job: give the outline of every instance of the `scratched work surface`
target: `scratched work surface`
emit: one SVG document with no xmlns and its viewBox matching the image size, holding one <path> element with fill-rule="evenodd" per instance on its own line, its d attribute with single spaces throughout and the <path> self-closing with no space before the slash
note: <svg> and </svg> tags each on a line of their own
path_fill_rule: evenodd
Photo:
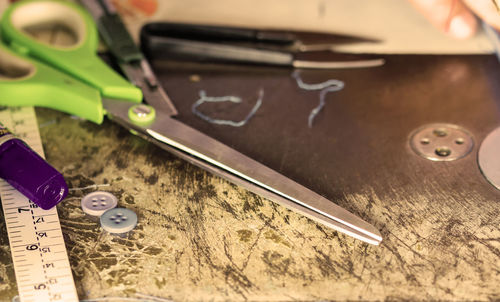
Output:
<svg viewBox="0 0 500 302">
<path fill-rule="evenodd" d="M 81 197 L 95 189 L 74 190 L 58 208 L 80 299 L 150 295 L 178 301 L 284 301 L 417 299 L 474 300 L 500 300 L 500 193 L 481 176 L 476 159 L 479 144 L 490 131 L 500 125 L 500 68 L 494 56 L 390 56 L 385 67 L 364 70 L 305 72 L 301 74 L 305 82 L 314 83 L 334 78 L 346 81 L 345 90 L 328 94 L 326 107 L 316 118 L 312 129 L 307 128 L 307 117 L 318 101 L 318 93 L 299 90 L 289 70 L 249 67 L 190 65 L 156 62 L 155 67 L 180 113 L 180 119 L 309 187 L 363 218 L 380 229 L 384 239 L 380 246 L 372 246 L 338 233 L 195 167 L 128 133 L 108 121 L 99 126 L 46 109 L 37 110 L 47 159 L 61 171 L 72 188 L 108 184 L 100 188 L 118 196 L 120 206 L 134 210 L 139 216 L 139 226 L 124 239 L 104 233 L 97 222 L 85 216 L 79 206 Z M 476 144 L 471 154 L 454 162 L 432 162 L 417 156 L 408 148 L 408 136 L 415 129 L 430 122 L 445 122 L 460 125 L 472 133 Z M 241 128 L 209 125 L 189 112 L 201 89 L 211 96 L 235 94 L 244 98 L 240 107 L 206 104 L 199 109 L 210 115 L 217 113 L 218 117 L 243 116 L 253 105 L 261 87 L 265 92 L 262 106 L 249 124 Z M 0 300 L 8 301 L 17 293 L 3 219 L 0 224 Z"/>
</svg>

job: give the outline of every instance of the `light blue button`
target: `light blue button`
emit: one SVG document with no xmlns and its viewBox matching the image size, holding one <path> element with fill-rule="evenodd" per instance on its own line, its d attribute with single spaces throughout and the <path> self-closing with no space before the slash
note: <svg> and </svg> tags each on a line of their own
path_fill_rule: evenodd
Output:
<svg viewBox="0 0 500 302">
<path fill-rule="evenodd" d="M 108 210 L 101 215 L 100 220 L 102 228 L 109 233 L 120 234 L 128 232 L 135 228 L 137 224 L 137 215 L 132 211 L 128 209 L 124 208 L 115 208 Z"/>
</svg>

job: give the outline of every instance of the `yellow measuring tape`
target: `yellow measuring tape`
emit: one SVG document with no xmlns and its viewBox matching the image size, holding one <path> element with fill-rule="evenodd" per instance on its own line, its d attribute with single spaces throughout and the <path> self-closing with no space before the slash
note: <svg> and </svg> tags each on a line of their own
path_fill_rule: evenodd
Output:
<svg viewBox="0 0 500 302">
<path fill-rule="evenodd" d="M 78 301 L 77 294 L 61 229 L 56 206 L 49 210 L 43 210 L 0 178 L 0 194 L 13 262 L 19 295 L 22 302 L 31 301 L 35 302 L 48 301 Z M 43 150 L 35 114 L 33 107 L 14 108 L 0 109 L 0 121 L 15 134 L 24 141 L 35 151 L 44 158 Z"/>
</svg>

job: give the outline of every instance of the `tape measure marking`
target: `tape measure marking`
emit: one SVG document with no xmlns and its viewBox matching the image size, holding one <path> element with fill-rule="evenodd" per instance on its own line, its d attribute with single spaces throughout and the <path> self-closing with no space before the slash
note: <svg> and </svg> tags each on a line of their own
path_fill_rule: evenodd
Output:
<svg viewBox="0 0 500 302">
<path fill-rule="evenodd" d="M 19 294 L 21 301 L 78 301 L 78 298 L 71 270 L 56 208 L 48 210 L 43 210 L 3 180 L 0 179 L 0 193 L 11 251 Z M 0 109 L 0 121 L 15 134 L 29 144 L 32 149 L 44 157 L 42 145 L 33 107 Z"/>
</svg>

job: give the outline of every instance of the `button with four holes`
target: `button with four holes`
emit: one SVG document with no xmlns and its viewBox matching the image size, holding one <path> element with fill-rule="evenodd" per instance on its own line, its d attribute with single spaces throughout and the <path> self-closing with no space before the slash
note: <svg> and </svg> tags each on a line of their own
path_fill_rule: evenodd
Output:
<svg viewBox="0 0 500 302">
<path fill-rule="evenodd" d="M 137 224 L 137 215 L 132 211 L 128 209 L 124 208 L 115 208 L 107 211 L 101 215 L 100 220 L 102 228 L 106 231 L 110 233 L 119 234 L 125 233 L 134 229 Z"/>
<path fill-rule="evenodd" d="M 108 210 L 116 207 L 118 202 L 117 198 L 112 194 L 108 192 L 100 191 L 95 191 L 84 196 L 81 201 L 81 206 L 83 211 L 88 214 L 94 216 L 100 216 Z"/>
</svg>

